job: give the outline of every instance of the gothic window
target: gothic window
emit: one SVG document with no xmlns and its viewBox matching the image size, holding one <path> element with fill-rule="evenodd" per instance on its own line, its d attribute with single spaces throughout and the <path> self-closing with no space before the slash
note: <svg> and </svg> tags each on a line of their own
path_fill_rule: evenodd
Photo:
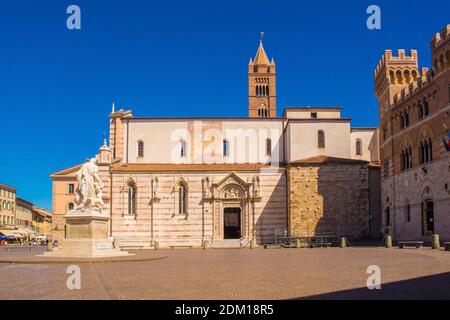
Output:
<svg viewBox="0 0 450 320">
<path fill-rule="evenodd" d="M 362 155 L 362 143 L 360 139 L 357 139 L 356 142 L 356 155 Z"/>
<path fill-rule="evenodd" d="M 417 107 L 418 105 L 419 119 L 422 119 L 424 116 L 424 111 L 422 101 L 419 101 Z"/>
<path fill-rule="evenodd" d="M 419 151 L 419 160 L 420 164 L 427 163 L 433 160 L 432 147 L 432 142 L 431 137 L 420 142 Z"/>
<path fill-rule="evenodd" d="M 178 190 L 178 213 L 181 214 L 186 214 L 187 212 L 187 188 L 184 184 L 180 184 Z"/>
<path fill-rule="evenodd" d="M 405 211 L 405 221 L 407 222 L 411 222 L 411 207 L 409 201 L 406 202 Z"/>
<path fill-rule="evenodd" d="M 73 203 L 69 203 L 68 205 L 68 209 L 71 210 L 75 209 L 74 208 L 74 204 Z"/>
<path fill-rule="evenodd" d="M 429 161 L 432 161 L 433 160 L 432 145 L 432 141 L 430 137 L 428 140 L 428 144 L 429 152 L 428 150 L 429 157 Z"/>
<path fill-rule="evenodd" d="M 185 157 L 186 155 L 186 141 L 182 140 L 180 142 L 180 155 L 181 157 Z"/>
<path fill-rule="evenodd" d="M 137 200 L 137 189 L 136 185 L 132 182 L 131 182 L 127 184 L 128 190 L 128 214 L 133 215 L 131 214 L 136 214 Z"/>
<path fill-rule="evenodd" d="M 389 159 L 385 159 L 383 163 L 383 173 L 384 177 L 388 177 L 389 175 Z"/>
<path fill-rule="evenodd" d="M 407 148 L 406 148 L 401 151 L 401 171 L 406 170 L 412 168 L 412 151 L 411 147 Z"/>
<path fill-rule="evenodd" d="M 267 138 L 269 139 L 266 139 L 266 156 L 271 156 L 272 150 L 272 148 L 271 139 Z"/>
<path fill-rule="evenodd" d="M 325 148 L 325 135 L 323 130 L 319 130 L 318 133 L 318 148 Z"/>
<path fill-rule="evenodd" d="M 429 115 L 429 106 L 427 98 L 424 97 L 423 100 L 423 104 L 422 102 L 423 108 L 423 117 L 425 117 Z"/>
<path fill-rule="evenodd" d="M 144 145 L 143 141 L 138 141 L 138 157 L 143 157 L 144 155 Z"/>
<path fill-rule="evenodd" d="M 422 141 L 421 140 L 419 147 L 419 163 L 422 164 L 425 162 L 424 151 L 424 145 Z"/>
<path fill-rule="evenodd" d="M 386 141 L 387 139 L 387 128 L 385 125 L 383 128 L 383 141 Z"/>
<path fill-rule="evenodd" d="M 229 156 L 229 144 L 228 140 L 224 139 L 223 142 L 223 155 L 225 156 Z"/>
</svg>

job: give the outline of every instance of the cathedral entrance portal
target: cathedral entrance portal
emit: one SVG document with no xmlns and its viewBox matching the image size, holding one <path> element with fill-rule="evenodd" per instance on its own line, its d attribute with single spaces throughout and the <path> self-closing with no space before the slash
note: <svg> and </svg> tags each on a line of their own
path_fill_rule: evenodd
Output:
<svg viewBox="0 0 450 320">
<path fill-rule="evenodd" d="M 224 208 L 224 239 L 240 239 L 241 237 L 241 209 L 239 208 Z"/>
</svg>

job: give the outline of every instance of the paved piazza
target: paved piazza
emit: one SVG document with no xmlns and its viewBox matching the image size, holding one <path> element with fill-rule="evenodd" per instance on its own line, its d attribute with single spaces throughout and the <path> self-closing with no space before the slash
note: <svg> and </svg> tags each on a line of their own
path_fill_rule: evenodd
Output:
<svg viewBox="0 0 450 320">
<path fill-rule="evenodd" d="M 92 263 L 80 264 L 81 272 L 81 290 L 70 290 L 66 288 L 67 272 L 68 264 L 0 264 L 0 299 L 291 299 L 302 298 L 325 299 L 395 299 L 406 298 L 423 299 L 450 298 L 450 252 L 432 250 L 428 248 L 418 249 L 392 249 L 359 247 L 342 249 L 338 248 L 308 249 L 267 249 L 241 250 L 231 249 L 163 250 L 157 251 L 157 255 L 166 255 L 167 259 L 138 262 Z M 369 265 L 377 265 L 381 267 L 382 286 L 381 290 L 368 290 L 366 286 L 367 277 L 366 270 Z M 0 257 L 16 255 L 20 257 L 31 253 L 8 253 L 1 251 Z M 135 251 L 139 255 L 156 255 L 156 251 Z"/>
</svg>

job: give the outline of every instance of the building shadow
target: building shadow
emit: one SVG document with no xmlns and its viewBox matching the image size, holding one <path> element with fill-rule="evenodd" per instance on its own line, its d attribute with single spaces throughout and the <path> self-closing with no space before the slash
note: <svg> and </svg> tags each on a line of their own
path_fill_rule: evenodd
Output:
<svg viewBox="0 0 450 320">
<path fill-rule="evenodd" d="M 450 272 L 393 282 L 384 284 L 382 281 L 381 285 L 381 289 L 376 289 L 370 290 L 366 287 L 351 289 L 316 295 L 295 298 L 292 300 L 398 300 L 402 299 L 415 300 L 435 300 L 450 299 Z"/>
</svg>

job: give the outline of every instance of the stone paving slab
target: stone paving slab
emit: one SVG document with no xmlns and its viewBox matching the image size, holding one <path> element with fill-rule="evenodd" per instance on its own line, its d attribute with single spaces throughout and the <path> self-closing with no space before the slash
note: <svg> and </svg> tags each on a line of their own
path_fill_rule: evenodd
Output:
<svg viewBox="0 0 450 320">
<path fill-rule="evenodd" d="M 363 247 L 365 248 L 294 249 L 266 250 L 262 249 L 208 250 L 195 249 L 191 250 L 160 250 L 132 251 L 138 255 L 164 255 L 166 259 L 147 261 L 121 261 L 113 263 L 80 263 L 82 290 L 69 290 L 66 286 L 68 264 L 12 264 L 0 263 L 0 299 L 159 299 L 189 300 L 194 299 L 228 299 L 232 300 L 255 299 L 450 299 L 450 253 L 442 250 L 432 250 L 428 248 L 406 250 Z M 377 265 L 381 268 L 382 290 L 369 290 L 366 286 L 368 276 L 366 268 L 371 265 Z M 4 258 L 6 254 L 0 252 L 0 258 Z"/>
</svg>

